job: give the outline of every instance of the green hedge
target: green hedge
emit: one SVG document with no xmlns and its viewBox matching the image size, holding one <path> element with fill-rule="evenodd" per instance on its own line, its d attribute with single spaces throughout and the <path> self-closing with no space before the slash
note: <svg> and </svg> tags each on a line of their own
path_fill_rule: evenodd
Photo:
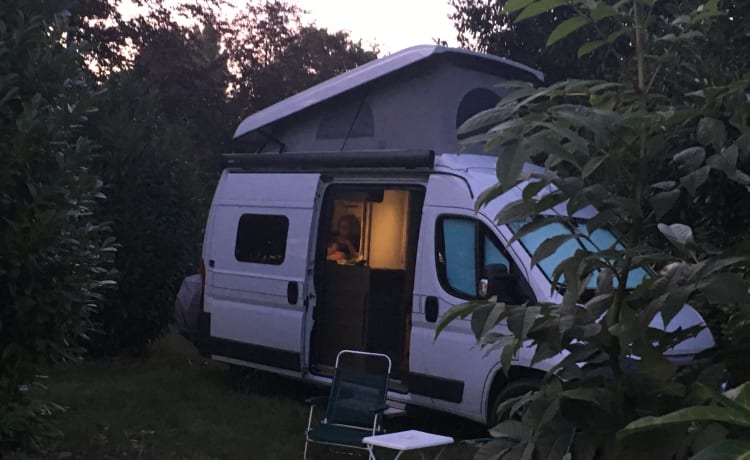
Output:
<svg viewBox="0 0 750 460">
<path fill-rule="evenodd" d="M 32 384 L 41 366 L 77 357 L 81 350 L 80 345 L 90 331 L 92 313 L 100 302 L 105 288 L 114 284 L 108 275 L 114 251 L 108 230 L 93 217 L 103 197 L 101 180 L 89 172 L 93 146 L 80 132 L 91 110 L 91 91 L 84 81 L 75 51 L 65 47 L 65 14 L 55 14 L 55 2 L 0 1 L 0 146 L 0 303 L 0 439 L 0 452 L 34 443 L 39 406 L 30 402 L 25 389 Z"/>
</svg>

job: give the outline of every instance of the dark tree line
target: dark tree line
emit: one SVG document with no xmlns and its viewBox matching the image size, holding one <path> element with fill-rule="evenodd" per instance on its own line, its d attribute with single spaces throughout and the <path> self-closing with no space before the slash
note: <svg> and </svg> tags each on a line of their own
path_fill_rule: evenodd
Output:
<svg viewBox="0 0 750 460">
<path fill-rule="evenodd" d="M 513 59 L 544 72 L 546 82 L 553 83 L 566 78 L 601 79 L 620 77 L 620 63 L 632 56 L 632 46 L 623 40 L 618 41 L 614 51 L 603 46 L 598 52 L 578 58 L 578 44 L 601 39 L 616 41 L 611 33 L 616 31 L 613 22 L 606 19 L 599 21 L 596 33 L 590 29 L 582 29 L 573 33 L 570 38 L 547 46 L 547 39 L 556 26 L 565 20 L 577 15 L 576 8 L 558 8 L 522 21 L 515 21 L 519 14 L 508 14 L 503 10 L 508 0 L 449 0 L 453 10 L 451 17 L 455 25 L 459 42 L 462 46 Z M 710 33 L 706 34 L 706 43 L 691 56 L 702 61 L 696 69 L 716 84 L 734 79 L 747 69 L 747 63 L 750 56 L 750 36 L 748 32 L 750 21 L 750 3 L 742 0 L 721 0 L 721 8 L 734 13 L 719 18 L 712 24 Z M 695 0 L 662 0 L 654 2 L 654 7 L 649 17 L 649 26 L 665 30 L 669 27 L 664 18 L 674 17 L 674 12 L 682 12 L 697 8 L 702 2 Z M 662 78 L 669 79 L 669 68 Z M 701 50 L 712 50 L 703 54 Z"/>
<path fill-rule="evenodd" d="M 149 343 L 163 334 L 171 321 L 174 296 L 184 275 L 197 271 L 205 216 L 218 173 L 219 153 L 231 150 L 231 136 L 239 120 L 252 112 L 336 74 L 375 58 L 378 50 L 367 50 L 343 32 L 332 33 L 300 20 L 301 10 L 282 1 L 251 2 L 235 17 L 221 16 L 220 1 L 167 9 L 158 2 L 144 1 L 149 13 L 126 21 L 118 14 L 117 3 L 98 0 L 54 0 L 39 2 L 0 0 L 0 8 L 0 274 L 0 453 L 37 444 L 49 406 L 28 396 L 38 371 L 51 363 L 77 359 L 86 351 L 98 354 L 144 351 Z"/>
</svg>

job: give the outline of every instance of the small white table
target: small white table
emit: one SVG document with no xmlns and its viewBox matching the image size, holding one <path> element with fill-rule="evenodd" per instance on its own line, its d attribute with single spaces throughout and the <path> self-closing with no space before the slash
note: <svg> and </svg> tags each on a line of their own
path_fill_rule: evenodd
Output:
<svg viewBox="0 0 750 460">
<path fill-rule="evenodd" d="M 401 455 L 406 451 L 426 449 L 429 448 L 443 446 L 434 459 L 438 460 L 443 451 L 444 447 L 455 442 L 452 437 L 445 436 L 414 430 L 407 431 L 397 432 L 366 437 L 362 439 L 362 443 L 366 444 L 369 452 L 370 460 L 376 460 L 373 450 L 374 447 L 381 447 L 398 451 L 394 460 L 398 460 Z M 424 452 L 420 452 L 423 459 L 425 459 Z"/>
</svg>

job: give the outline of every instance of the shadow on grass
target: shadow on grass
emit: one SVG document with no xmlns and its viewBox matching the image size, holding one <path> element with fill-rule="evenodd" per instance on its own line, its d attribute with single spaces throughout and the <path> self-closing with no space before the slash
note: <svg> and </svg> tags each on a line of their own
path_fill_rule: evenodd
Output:
<svg viewBox="0 0 750 460">
<path fill-rule="evenodd" d="M 209 361 L 197 354 L 191 344 L 177 334 L 170 334 L 151 347 L 148 357 L 120 357 L 104 360 L 93 360 L 51 371 L 46 397 L 68 409 L 57 417 L 57 422 L 65 433 L 64 437 L 50 443 L 47 459 L 296 459 L 302 457 L 308 409 L 303 400 L 312 395 L 325 394 L 326 390 L 268 374 L 248 374 L 240 380 L 223 365 Z M 416 412 L 386 421 L 387 430 L 418 429 L 449 435 L 459 439 L 482 436 L 486 433 L 481 427 L 465 420 L 425 411 Z M 470 459 L 471 447 L 456 445 L 449 448 L 441 458 L 445 460 Z M 353 458 L 333 451 L 316 449 L 318 459 Z"/>
</svg>

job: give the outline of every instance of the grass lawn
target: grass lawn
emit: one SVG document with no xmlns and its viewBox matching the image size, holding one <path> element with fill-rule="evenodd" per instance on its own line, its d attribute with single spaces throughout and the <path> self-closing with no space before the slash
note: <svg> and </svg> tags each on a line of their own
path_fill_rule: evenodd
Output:
<svg viewBox="0 0 750 460">
<path fill-rule="evenodd" d="M 303 401 L 308 395 L 325 394 L 324 390 L 269 375 L 235 390 L 230 386 L 226 366 L 206 360 L 197 354 L 191 344 L 177 334 L 171 334 L 152 346 L 149 356 L 144 358 L 120 357 L 109 360 L 93 360 L 51 372 L 47 397 L 68 409 L 56 419 L 66 435 L 50 444 L 48 459 L 302 459 L 303 434 L 309 412 Z M 386 423 L 388 431 L 415 428 L 462 438 L 482 435 L 482 429 L 463 419 L 424 413 L 397 418 Z M 463 460 L 472 458 L 473 448 L 466 445 L 454 445 L 445 450 L 441 460 Z M 366 454 L 355 457 L 323 447 L 313 447 L 312 454 L 315 459 L 337 459 L 366 458 Z M 402 456 L 405 460 L 421 458 L 416 454 Z"/>
</svg>

